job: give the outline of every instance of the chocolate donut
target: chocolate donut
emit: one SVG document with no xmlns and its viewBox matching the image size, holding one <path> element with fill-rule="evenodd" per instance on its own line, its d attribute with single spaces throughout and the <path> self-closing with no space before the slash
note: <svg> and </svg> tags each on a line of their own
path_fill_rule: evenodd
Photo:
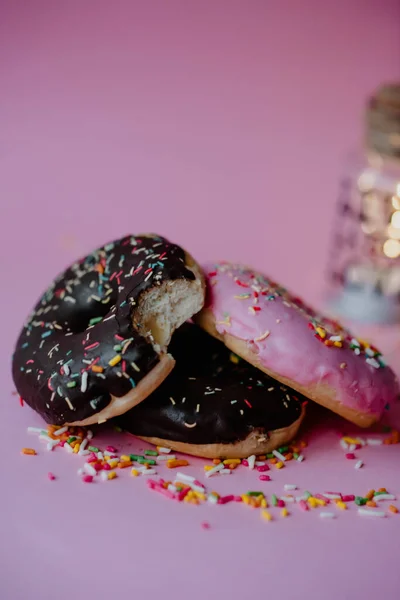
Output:
<svg viewBox="0 0 400 600">
<path fill-rule="evenodd" d="M 304 415 L 304 398 L 260 371 L 235 355 L 222 344 L 194 325 L 184 324 L 173 336 L 170 348 L 176 360 L 176 367 L 164 382 L 145 401 L 120 417 L 117 422 L 124 429 L 149 442 L 198 456 L 242 458 L 254 454 L 262 454 L 283 445 L 295 436 Z"/>
<path fill-rule="evenodd" d="M 75 263 L 57 277 L 38 302 L 18 337 L 12 365 L 14 382 L 21 397 L 49 423 L 58 425 L 102 422 L 127 410 L 148 396 L 168 374 L 173 367 L 174 360 L 166 351 L 172 332 L 201 308 L 204 300 L 204 283 L 199 267 L 183 249 L 156 235 L 130 235 L 102 247 Z"/>
<path fill-rule="evenodd" d="M 338 323 L 321 315 L 287 290 L 264 275 L 244 266 L 227 263 L 205 265 L 204 269 L 208 285 L 206 307 L 194 318 L 207 332 L 221 340 L 234 352 L 272 377 L 362 427 L 368 427 L 380 418 L 385 408 L 389 407 L 398 397 L 399 387 L 394 373 L 386 364 L 380 352 L 366 341 L 357 339 Z"/>
</svg>

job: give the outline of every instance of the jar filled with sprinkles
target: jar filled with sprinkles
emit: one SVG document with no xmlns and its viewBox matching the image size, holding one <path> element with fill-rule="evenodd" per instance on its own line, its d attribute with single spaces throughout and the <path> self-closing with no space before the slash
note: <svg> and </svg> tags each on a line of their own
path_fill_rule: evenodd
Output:
<svg viewBox="0 0 400 600">
<path fill-rule="evenodd" d="M 367 324 L 387 324 L 400 323 L 400 83 L 381 86 L 367 102 L 364 123 L 364 151 L 349 161 L 349 166 L 341 185 L 331 242 L 327 273 L 328 281 L 327 301 L 334 314 L 340 317 Z"/>
</svg>

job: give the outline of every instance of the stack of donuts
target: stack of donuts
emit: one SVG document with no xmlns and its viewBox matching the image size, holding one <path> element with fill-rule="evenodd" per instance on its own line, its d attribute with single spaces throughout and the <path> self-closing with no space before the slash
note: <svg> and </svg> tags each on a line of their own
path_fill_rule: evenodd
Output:
<svg viewBox="0 0 400 600">
<path fill-rule="evenodd" d="M 39 300 L 20 332 L 13 358 L 13 378 L 20 397 L 52 425 L 90 425 L 114 419 L 127 431 L 149 442 L 193 455 L 213 458 L 230 457 L 242 458 L 254 454 L 264 454 L 289 442 L 296 434 L 305 416 L 307 401 L 317 402 L 361 427 L 369 427 L 378 420 L 399 394 L 398 382 L 376 347 L 354 337 L 338 323 L 322 316 L 268 277 L 247 267 L 226 262 L 201 266 L 182 248 L 157 235 L 129 235 L 105 245 L 73 264 L 55 279 Z"/>
</svg>

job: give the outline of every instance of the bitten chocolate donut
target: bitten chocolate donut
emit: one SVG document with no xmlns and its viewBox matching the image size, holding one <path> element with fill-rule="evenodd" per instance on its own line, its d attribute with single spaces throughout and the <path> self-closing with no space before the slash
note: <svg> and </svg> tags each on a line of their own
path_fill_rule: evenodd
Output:
<svg viewBox="0 0 400 600">
<path fill-rule="evenodd" d="M 364 341 L 355 338 L 339 324 L 323 317 L 296 297 L 263 275 L 243 266 L 226 263 L 206 265 L 205 270 L 208 280 L 208 296 L 205 307 L 195 320 L 208 332 L 224 342 L 226 346 L 269 375 L 362 427 L 370 426 L 381 417 L 383 412 L 399 395 L 398 383 L 393 372 L 385 363 L 379 351 Z"/>
<path fill-rule="evenodd" d="M 271 378 L 232 353 L 222 344 L 194 325 L 185 324 L 174 334 L 170 348 L 176 360 L 176 367 L 164 382 L 142 403 L 120 417 L 117 422 L 124 429 L 151 443 L 196 456 L 215 458 L 219 457 L 242 458 L 255 454 L 262 454 L 284 445 L 296 435 L 305 411 L 305 398 Z"/>
<path fill-rule="evenodd" d="M 46 422 L 57 425 L 68 424 L 86 425 L 107 420 L 128 410 L 145 398 L 157 387 L 173 368 L 174 359 L 166 352 L 172 332 L 201 308 L 204 300 L 204 283 L 199 267 L 183 249 L 158 236 L 145 234 L 137 237 L 130 235 L 102 247 L 72 265 L 53 282 L 36 305 L 20 334 L 13 358 L 13 377 L 18 392 L 25 402 L 42 415 Z"/>
</svg>

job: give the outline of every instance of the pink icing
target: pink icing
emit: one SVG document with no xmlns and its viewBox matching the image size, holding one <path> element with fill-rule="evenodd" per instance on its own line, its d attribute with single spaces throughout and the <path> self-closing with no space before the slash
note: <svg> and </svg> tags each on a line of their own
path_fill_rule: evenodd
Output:
<svg viewBox="0 0 400 600">
<path fill-rule="evenodd" d="M 375 348 L 360 340 L 355 340 L 349 332 L 336 323 L 322 317 L 288 292 L 270 281 L 265 276 L 240 266 L 226 263 L 206 265 L 204 269 L 208 279 L 208 307 L 213 312 L 218 332 L 227 333 L 247 342 L 256 351 L 263 365 L 277 374 L 290 379 L 303 386 L 311 386 L 323 381 L 335 390 L 337 401 L 356 410 L 380 416 L 386 406 L 390 405 L 399 394 L 398 383 L 392 370 L 386 366 L 381 355 Z"/>
</svg>

